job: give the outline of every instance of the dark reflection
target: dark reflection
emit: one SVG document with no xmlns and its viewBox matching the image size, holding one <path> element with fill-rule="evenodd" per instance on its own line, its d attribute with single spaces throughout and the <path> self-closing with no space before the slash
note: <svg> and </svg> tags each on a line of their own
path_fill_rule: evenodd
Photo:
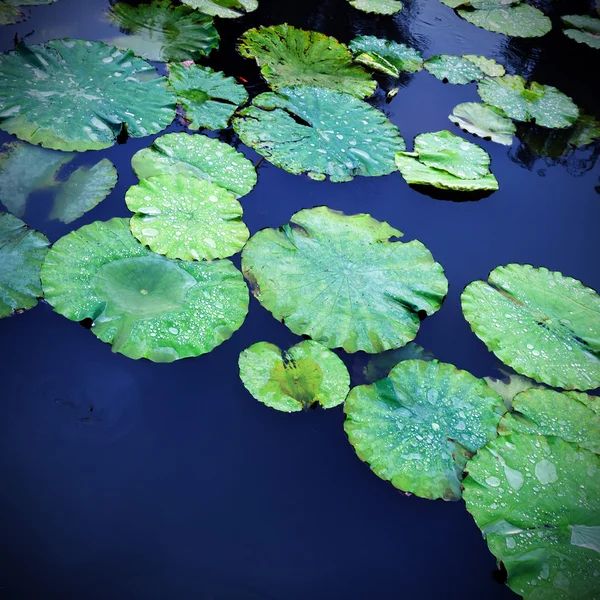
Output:
<svg viewBox="0 0 600 600">
<path fill-rule="evenodd" d="M 463 203 L 461 202 L 472 202 L 481 200 L 490 196 L 496 191 L 494 190 L 485 190 L 468 192 L 462 191 L 443 190 L 427 185 L 409 185 L 412 189 L 419 193 L 427 196 L 433 199 Z"/>
</svg>

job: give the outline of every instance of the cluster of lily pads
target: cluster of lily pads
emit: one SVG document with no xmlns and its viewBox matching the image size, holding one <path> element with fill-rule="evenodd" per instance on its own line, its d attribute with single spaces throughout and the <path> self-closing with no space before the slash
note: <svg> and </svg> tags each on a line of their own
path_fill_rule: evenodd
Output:
<svg viewBox="0 0 600 600">
<path fill-rule="evenodd" d="M 529 598 L 590 598 L 600 580 L 600 402 L 584 392 L 600 387 L 600 295 L 577 280 L 543 268 L 513 264 L 493 269 L 487 282 L 473 281 L 462 293 L 462 310 L 473 331 L 497 357 L 518 373 L 508 385 L 480 379 L 412 348 L 422 319 L 440 309 L 449 289 L 443 268 L 420 241 L 402 242 L 399 230 L 366 214 L 344 215 L 323 206 L 300 211 L 279 228 L 266 228 L 250 236 L 240 202 L 257 184 L 256 166 L 230 145 L 200 133 L 165 134 L 133 156 L 132 165 L 139 180 L 124 196 L 133 216 L 85 225 L 53 243 L 20 220 L 32 192 L 45 188 L 55 194 L 51 217 L 70 223 L 98 204 L 116 184 L 116 169 L 107 159 L 69 172 L 76 152 L 110 147 L 122 133 L 138 138 L 162 132 L 178 114 L 189 130 L 233 128 L 242 141 L 278 167 L 319 180 L 346 182 L 357 176 L 382 176 L 400 170 L 407 182 L 461 191 L 498 189 L 487 151 L 448 131 L 421 133 L 409 152 L 396 126 L 364 100 L 378 88 L 372 71 L 395 77 L 423 69 L 451 84 L 477 83 L 482 102 L 457 105 L 450 119 L 464 130 L 509 146 L 518 121 L 533 121 L 542 127 L 577 130 L 582 118 L 574 102 L 555 88 L 524 80 L 487 57 L 438 55 L 425 60 L 417 50 L 389 40 L 362 35 L 347 46 L 331 37 L 285 24 L 248 30 L 239 40 L 239 53 L 256 61 L 271 90 L 252 98 L 236 79 L 194 63 L 219 45 L 213 17 L 235 18 L 258 7 L 256 0 L 185 0 L 181 6 L 158 0 L 136 6 L 114 3 L 107 16 L 127 34 L 106 43 L 67 39 L 36 46 L 21 45 L 0 56 L 0 128 L 23 140 L 9 143 L 0 156 L 0 199 L 12 214 L 0 214 L 0 318 L 33 307 L 41 297 L 69 320 L 92 323 L 91 332 L 128 358 L 167 362 L 208 353 L 241 327 L 248 312 L 249 287 L 262 306 L 304 340 L 285 351 L 265 341 L 252 345 L 239 356 L 240 377 L 250 393 L 263 404 L 286 413 L 344 404 L 346 433 L 358 456 L 378 475 L 404 492 L 431 499 L 464 500 L 495 556 L 507 567 L 510 588 Z M 492 22 L 497 11 L 537 10 L 519 3 L 497 9 L 492 0 L 472 0 L 458 12 L 467 20 Z M 367 384 L 350 388 L 350 374 L 335 349 L 371 355 Z M 397 0 L 350 0 L 356 8 L 390 14 L 402 8 Z M 145 59 L 166 62 L 167 76 L 161 76 Z M 228 258 L 241 251 L 241 273 Z M 599 131 L 595 120 L 585 116 L 587 130 Z"/>
</svg>

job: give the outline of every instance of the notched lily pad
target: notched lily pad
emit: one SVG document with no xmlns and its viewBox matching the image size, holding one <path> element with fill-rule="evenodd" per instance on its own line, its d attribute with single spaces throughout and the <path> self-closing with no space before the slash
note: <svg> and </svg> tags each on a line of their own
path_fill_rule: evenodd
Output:
<svg viewBox="0 0 600 600">
<path fill-rule="evenodd" d="M 349 0 L 350 4 L 355 8 L 364 12 L 388 15 L 392 15 L 397 13 L 402 10 L 403 6 L 400 0 Z"/>
<path fill-rule="evenodd" d="M 496 8 L 475 10 L 461 9 L 457 11 L 460 16 L 471 23 L 486 30 L 511 36 L 527 38 L 543 36 L 551 30 L 552 26 L 551 20 L 540 10 L 527 4 L 518 4 L 514 6 L 507 6 Z"/>
<path fill-rule="evenodd" d="M 448 117 L 451 121 L 463 130 L 484 139 L 508 146 L 512 146 L 513 136 L 516 132 L 516 127 L 511 119 L 507 118 L 501 109 L 485 104 L 474 102 L 466 102 L 458 105 L 453 109 L 453 113 Z"/>
<path fill-rule="evenodd" d="M 201 12 L 206 14 L 223 18 L 237 18 L 242 16 L 246 13 L 252 12 L 258 8 L 258 0 L 182 0 L 182 3 L 196 9 Z"/>
<path fill-rule="evenodd" d="M 403 44 L 373 36 L 359 36 L 350 41 L 349 48 L 355 56 L 355 60 L 364 66 L 391 76 L 398 77 L 401 71 L 413 73 L 419 71 L 423 68 L 423 59 L 419 51 Z"/>
<path fill-rule="evenodd" d="M 285 412 L 301 411 L 319 405 L 323 408 L 331 408 L 344 402 L 350 388 L 350 378 L 343 361 L 330 350 L 318 343 L 307 339 L 284 352 L 273 344 L 262 342 L 254 344 L 241 353 L 239 359 L 240 376 L 245 386 L 253 397 L 269 407 Z"/>
<path fill-rule="evenodd" d="M 593 48 L 600 49 L 600 19 L 585 15 L 566 15 L 561 18 L 564 25 L 568 27 L 563 31 L 566 36 L 580 43 L 584 43 Z"/>
<path fill-rule="evenodd" d="M 427 60 L 424 64 L 425 68 L 433 75 L 440 80 L 453 84 L 466 84 L 479 81 L 490 75 L 497 76 L 502 76 L 505 72 L 504 67 L 492 59 L 488 59 L 482 56 L 472 55 L 456 56 L 458 55 L 435 55 Z"/>
</svg>

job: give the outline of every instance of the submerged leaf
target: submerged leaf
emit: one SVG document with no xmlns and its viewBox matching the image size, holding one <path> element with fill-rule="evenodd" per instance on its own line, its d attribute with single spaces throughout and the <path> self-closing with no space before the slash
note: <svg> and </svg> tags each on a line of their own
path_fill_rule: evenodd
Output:
<svg viewBox="0 0 600 600">
<path fill-rule="evenodd" d="M 508 146 L 512 145 L 513 136 L 516 132 L 516 127 L 511 119 L 507 118 L 501 110 L 486 104 L 474 102 L 467 102 L 457 105 L 453 110 L 453 114 L 448 116 L 450 120 L 463 130 L 485 139 Z"/>
<path fill-rule="evenodd" d="M 466 20 L 477 26 L 490 31 L 516 37 L 530 38 L 543 36 L 551 30 L 552 26 L 551 20 L 538 9 L 527 4 L 517 4 L 519 5 L 485 10 L 473 10 L 459 9 L 458 14 Z"/>
<path fill-rule="evenodd" d="M 196 9 L 201 12 L 206 14 L 223 18 L 238 18 L 248 12 L 252 12 L 258 8 L 258 0 L 181 0 L 184 4 Z"/>
<path fill-rule="evenodd" d="M 531 379 L 518 374 L 509 373 L 501 369 L 500 370 L 506 377 L 502 379 L 491 377 L 484 377 L 484 379 L 489 386 L 502 396 L 508 409 L 512 408 L 512 403 L 515 396 L 520 393 L 531 388 L 539 388 L 546 389 L 539 385 Z"/>
<path fill-rule="evenodd" d="M 564 24 L 570 28 L 564 30 L 564 34 L 568 37 L 580 43 L 584 43 L 593 48 L 600 49 L 600 19 L 585 15 L 566 15 L 561 18 Z"/>
<path fill-rule="evenodd" d="M 349 0 L 350 4 L 359 10 L 364 11 L 362 12 L 390 15 L 395 14 L 401 10 L 403 6 L 400 0 Z"/>
<path fill-rule="evenodd" d="M 429 361 L 434 360 L 435 356 L 414 342 L 410 342 L 402 348 L 389 350 L 384 352 L 373 355 L 367 355 L 368 361 L 362 370 L 361 374 L 364 379 L 364 383 L 369 384 L 388 376 L 393 367 L 406 360 L 417 359 L 424 361 Z"/>
<path fill-rule="evenodd" d="M 385 65 L 390 65 L 395 71 L 390 73 L 387 66 L 385 73 L 394 76 L 398 76 L 400 71 L 404 71 L 413 73 L 419 71 L 423 68 L 423 59 L 419 51 L 403 44 L 373 36 L 358 36 L 350 42 L 349 47 L 356 57 L 356 60 L 360 62 L 360 57 L 366 55 L 371 57 L 371 68 L 377 68 L 377 63 Z"/>
</svg>

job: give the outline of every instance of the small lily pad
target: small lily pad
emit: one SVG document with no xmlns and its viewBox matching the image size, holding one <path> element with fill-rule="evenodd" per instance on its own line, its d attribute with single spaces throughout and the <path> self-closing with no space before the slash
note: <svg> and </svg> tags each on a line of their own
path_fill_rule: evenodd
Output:
<svg viewBox="0 0 600 600">
<path fill-rule="evenodd" d="M 254 344 L 241 353 L 239 359 L 240 376 L 245 386 L 253 397 L 269 407 L 285 412 L 294 412 L 308 409 L 317 404 L 324 408 L 331 408 L 344 402 L 350 388 L 350 378 L 343 361 L 330 350 L 318 343 L 310 340 L 306 340 L 295 345 L 285 352 L 273 344 L 262 342 Z"/>
<path fill-rule="evenodd" d="M 34 230 L 27 228 L 26 224 L 12 215 L 5 213 L 0 213 L 0 318 L 8 316 L 13 312 L 33 308 L 37 303 L 42 294 L 40 278 L 40 270 L 48 249 L 48 239 L 42 234 Z"/>
<path fill-rule="evenodd" d="M 508 146 L 512 146 L 513 136 L 516 132 L 516 127 L 511 119 L 507 118 L 501 110 L 495 107 L 485 104 L 474 102 L 466 102 L 458 105 L 453 109 L 453 113 L 449 117 L 450 120 L 463 130 L 484 139 Z"/>
<path fill-rule="evenodd" d="M 375 70 L 379 70 L 389 75 L 397 77 L 400 71 L 413 73 L 419 71 L 423 68 L 423 59 L 419 51 L 403 44 L 373 36 L 358 36 L 350 42 L 349 47 L 355 56 L 355 60 Z M 363 58 L 365 56 L 370 58 L 370 62 Z"/>
<path fill-rule="evenodd" d="M 527 38 L 543 36 L 551 30 L 552 26 L 551 20 L 540 10 L 527 4 L 519 4 L 515 6 L 507 6 L 499 8 L 476 10 L 458 9 L 458 14 L 463 18 L 473 24 L 486 30 L 511 36 Z"/>
<path fill-rule="evenodd" d="M 466 84 L 479 81 L 487 76 L 485 72 L 474 62 L 464 57 L 453 55 L 435 55 L 425 61 L 424 66 L 430 73 L 440 80 L 453 84 Z"/>
<path fill-rule="evenodd" d="M 487 377 L 483 378 L 489 386 L 502 396 L 508 409 L 512 409 L 512 402 L 516 395 L 531 388 L 536 388 L 547 389 L 541 386 L 531 379 L 515 373 L 509 373 L 500 368 L 500 371 L 504 374 L 505 378 Z"/>
<path fill-rule="evenodd" d="M 182 0 L 182 3 L 196 9 L 202 13 L 223 18 L 237 18 L 242 16 L 246 13 L 254 11 L 258 8 L 258 0 Z"/>
<path fill-rule="evenodd" d="M 357 9 L 369 13 L 373 13 L 387 15 L 397 14 L 403 7 L 402 3 L 398 0 L 349 0 L 350 4 Z"/>
<path fill-rule="evenodd" d="M 564 34 L 568 37 L 580 43 L 584 43 L 593 48 L 600 49 L 600 19 L 585 15 L 566 15 L 561 18 L 563 22 L 568 28 L 564 30 Z"/>
<path fill-rule="evenodd" d="M 458 500 L 461 496 L 461 483 L 466 462 L 477 450 L 496 437 L 498 423 L 505 410 L 503 400 L 481 380 L 451 365 L 436 361 L 408 360 L 395 365 L 388 377 L 372 384 L 353 388 L 346 401 L 344 410 L 346 417 L 344 428 L 360 459 L 370 464 L 372 470 L 381 478 L 389 481 L 400 490 L 430 499 Z"/>
<path fill-rule="evenodd" d="M 26 15 L 16 8 L 0 0 L 0 25 L 9 25 L 18 23 L 26 19 L 28 17 Z"/>
<path fill-rule="evenodd" d="M 243 209 L 232 193 L 206 180 L 181 174 L 159 176 L 141 180 L 139 184 L 129 188 L 125 198 L 128 208 L 136 214 L 131 218 L 130 227 L 134 236 L 153 251 L 169 258 L 188 260 L 211 260 L 230 256 L 240 251 L 248 239 L 250 233 L 242 220 Z"/>
</svg>

